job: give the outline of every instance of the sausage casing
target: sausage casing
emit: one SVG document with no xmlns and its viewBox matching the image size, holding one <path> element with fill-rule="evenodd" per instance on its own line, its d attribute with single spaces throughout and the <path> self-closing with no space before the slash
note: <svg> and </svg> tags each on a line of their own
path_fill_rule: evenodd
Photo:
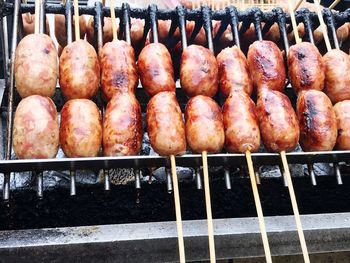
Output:
<svg viewBox="0 0 350 263">
<path fill-rule="evenodd" d="M 267 89 L 263 89 L 260 93 L 257 103 L 257 113 L 261 135 L 263 143 L 267 150 L 273 152 L 290 151 L 296 148 L 299 138 L 299 129 L 297 117 L 288 97 L 281 92 Z"/>
<path fill-rule="evenodd" d="M 13 148 L 16 155 L 19 159 L 54 158 L 57 154 L 59 142 L 59 130 L 56 106 L 50 98 L 37 95 L 32 95 L 21 100 L 17 107 L 15 114 L 13 128 Z"/>
<path fill-rule="evenodd" d="M 334 105 L 334 110 L 336 115 L 337 123 L 338 135 L 336 145 L 336 149 L 341 150 L 350 150 L 350 100 L 344 100 Z"/>
<path fill-rule="evenodd" d="M 262 40 L 264 41 L 256 41 L 250 46 L 248 51 L 247 58 L 250 74 L 254 86 L 258 91 L 263 88 L 267 88 L 272 90 L 283 91 L 285 86 L 286 74 L 284 62 L 282 54 L 280 50 L 276 44 L 270 41 Z"/>
<path fill-rule="evenodd" d="M 217 93 L 218 87 L 218 68 L 216 58 L 210 50 L 198 45 L 189 45 L 183 52 L 181 57 L 180 68 L 180 77 L 181 87 L 190 98 L 197 95 L 203 95 L 207 96 L 212 97 Z"/>
<path fill-rule="evenodd" d="M 292 86 L 296 93 L 298 93 L 302 90 L 307 90 L 311 89 L 318 90 L 323 90 L 324 84 L 325 75 L 324 73 L 325 69 L 322 57 L 318 50 L 312 43 L 306 42 L 301 43 L 297 44 L 290 47 L 288 55 L 288 70 L 289 76 Z"/>
<path fill-rule="evenodd" d="M 186 137 L 188 145 L 193 153 L 200 153 L 204 151 L 211 153 L 220 153 L 224 145 L 225 136 L 224 133 L 223 118 L 221 109 L 217 103 L 211 98 L 206 96 L 199 95 L 190 99 L 187 104 L 185 112 L 186 128 Z"/>
<path fill-rule="evenodd" d="M 229 96 L 231 92 L 240 92 L 242 91 L 246 93 L 250 96 L 253 90 L 252 82 L 250 76 L 246 57 L 240 49 L 236 46 L 232 47 L 226 48 L 221 51 L 217 56 L 218 69 L 219 79 L 219 85 L 220 91 L 225 98 Z"/>
<path fill-rule="evenodd" d="M 161 92 L 151 98 L 147 106 L 146 119 L 149 139 L 152 147 L 158 154 L 167 156 L 170 155 L 177 155 L 185 153 L 186 149 L 186 145 L 185 126 L 183 121 L 180 107 L 178 103 L 174 92 Z"/>
<path fill-rule="evenodd" d="M 237 152 L 244 153 L 247 151 L 254 152 L 258 151 L 261 142 L 259 124 L 257 120 L 255 104 L 251 99 L 246 93 L 238 92 L 234 92 L 227 98 L 223 106 L 223 120 L 225 131 L 225 147 L 228 152 Z"/>
<path fill-rule="evenodd" d="M 105 44 L 99 54 L 100 59 L 101 73 L 101 90 L 105 99 L 106 98 L 108 102 L 117 91 L 126 92 L 130 92 L 134 93 L 137 87 L 138 83 L 138 78 L 136 65 L 134 51 L 132 47 L 126 42 L 117 40 Z"/>
<path fill-rule="evenodd" d="M 18 45 L 15 54 L 15 61 L 14 63 L 16 88 L 22 98 L 32 95 L 38 95 L 50 97 L 54 94 L 57 82 L 58 72 L 58 61 L 56 48 L 51 38 L 44 34 L 30 34 L 23 38 Z"/>
<path fill-rule="evenodd" d="M 299 121 L 300 133 L 300 145 L 304 151 L 331 151 L 335 145 L 337 137 L 337 126 L 335 113 L 331 101 L 323 92 L 316 90 L 308 90 L 300 93 L 297 102 L 297 113 Z"/>
<path fill-rule="evenodd" d="M 102 138 L 102 124 L 100 112 L 95 103 L 87 99 L 73 99 L 65 103 L 61 111 L 60 135 L 60 143 L 63 151 L 67 157 L 94 157 L 98 155 L 100 150 Z"/>
<path fill-rule="evenodd" d="M 138 70 L 140 79 L 143 87 L 148 94 L 148 95 L 153 96 L 158 93 L 164 91 L 175 91 L 175 85 L 173 67 L 171 57 L 169 52 L 163 44 L 159 43 L 151 43 L 143 48 L 139 56 L 138 61 Z"/>
<path fill-rule="evenodd" d="M 92 98 L 98 90 L 100 78 L 100 70 L 99 61 L 95 49 L 87 42 L 83 40 L 79 40 L 70 44 L 64 48 L 60 57 L 60 63 L 59 68 L 60 76 L 59 81 L 63 95 L 68 99 L 85 98 Z"/>
<path fill-rule="evenodd" d="M 67 44 L 67 34 L 66 27 L 65 16 L 60 14 L 56 14 L 55 17 L 55 35 L 58 43 L 64 48 Z M 84 17 L 83 16 L 79 16 L 79 29 L 80 39 L 84 39 L 86 32 L 87 28 L 86 27 L 86 22 Z M 72 38 L 74 42 L 75 40 L 75 17 L 73 14 L 72 25 Z"/>
<path fill-rule="evenodd" d="M 141 147 L 143 133 L 142 124 L 141 108 L 139 103 L 133 93 L 125 93 L 117 92 L 112 98 L 107 105 L 103 126 L 103 150 L 105 156 L 136 155 L 139 154 Z"/>
</svg>

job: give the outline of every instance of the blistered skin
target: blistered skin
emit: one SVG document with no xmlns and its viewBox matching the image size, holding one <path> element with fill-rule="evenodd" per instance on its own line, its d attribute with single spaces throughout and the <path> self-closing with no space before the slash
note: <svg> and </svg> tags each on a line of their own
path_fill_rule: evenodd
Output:
<svg viewBox="0 0 350 263">
<path fill-rule="evenodd" d="M 250 96 L 253 90 L 253 87 L 249 72 L 247 61 L 245 56 L 241 50 L 235 46 L 234 47 L 226 48 L 221 51 L 217 56 L 218 69 L 219 79 L 219 87 L 220 91 L 225 99 L 229 96 L 231 92 L 245 92 Z"/>
<path fill-rule="evenodd" d="M 336 143 L 337 137 L 337 125 L 335 113 L 331 101 L 323 92 L 316 90 L 308 90 L 300 93 L 297 102 L 297 113 L 299 121 L 300 133 L 300 145 L 304 151 L 329 151 L 333 149 Z"/>
<path fill-rule="evenodd" d="M 176 99 L 175 92 L 161 92 L 151 98 L 147 106 L 146 118 L 148 134 L 152 148 L 160 155 L 167 156 L 184 154 L 186 150 L 186 145 L 185 126 L 183 121 L 180 107 Z"/>
<path fill-rule="evenodd" d="M 139 103 L 133 93 L 125 93 L 117 92 L 109 102 L 106 109 L 103 126 L 103 150 L 105 156 L 115 156 L 138 155 L 140 151 L 141 147 L 143 133 L 142 124 L 141 108 Z"/>
<path fill-rule="evenodd" d="M 227 98 L 223 106 L 223 120 L 225 131 L 225 149 L 229 152 L 240 153 L 244 153 L 247 151 L 254 152 L 258 151 L 261 142 L 259 124 L 257 120 L 255 104 L 246 93 L 240 92 L 234 92 Z"/>
<path fill-rule="evenodd" d="M 67 34 L 65 22 L 65 16 L 60 14 L 56 14 L 55 17 L 55 35 L 58 43 L 64 48 L 67 44 Z M 86 32 L 86 22 L 84 17 L 83 16 L 79 16 L 79 23 L 80 39 L 84 39 Z M 73 15 L 72 24 L 72 38 L 74 42 L 75 40 L 75 19 Z"/>
<path fill-rule="evenodd" d="M 323 57 L 323 61 L 325 66 L 325 87 L 324 91 L 330 99 L 331 99 L 332 103 L 336 103 L 340 101 L 350 99 L 350 56 L 341 50 L 333 49 L 325 54 Z"/>
<path fill-rule="evenodd" d="M 290 151 L 296 148 L 299 138 L 299 128 L 296 114 L 287 96 L 282 93 L 281 92 L 267 89 L 262 89 L 258 98 L 256 111 L 258 119 L 261 136 L 264 145 L 268 151 L 273 152 Z"/>
<path fill-rule="evenodd" d="M 225 138 L 224 133 L 223 118 L 221 109 L 217 103 L 211 98 L 206 96 L 199 95 L 190 99 L 187 104 L 185 113 L 186 125 L 186 137 L 189 147 L 193 153 L 200 153 L 204 151 L 211 153 L 220 153 L 224 145 Z"/>
<path fill-rule="evenodd" d="M 324 73 L 325 69 L 322 57 L 317 48 L 312 44 L 308 42 L 304 42 L 297 44 L 290 47 L 288 55 L 288 70 L 289 76 L 292 86 L 296 93 L 298 93 L 303 90 L 307 90 L 311 89 L 318 90 L 323 90 L 324 84 L 325 75 Z"/>
<path fill-rule="evenodd" d="M 21 100 L 17 107 L 15 114 L 13 126 L 13 148 L 16 155 L 19 159 L 30 159 L 53 158 L 56 156 L 58 150 L 59 140 L 59 129 L 57 115 L 57 111 L 54 103 L 50 98 L 37 95 L 32 95 Z"/>
<path fill-rule="evenodd" d="M 185 93 L 190 97 L 201 95 L 212 97 L 217 93 L 218 89 L 218 67 L 215 56 L 213 54 L 210 50 L 201 46 L 195 45 L 189 45 L 183 52 L 181 57 L 180 68 L 180 78 L 181 86 Z"/>
<path fill-rule="evenodd" d="M 112 42 L 106 43 L 103 47 L 100 53 L 101 79 L 101 88 L 104 98 L 108 101 L 112 98 L 115 93 L 119 91 L 124 92 L 130 92 L 134 93 L 137 87 L 138 83 L 138 77 L 135 59 L 134 51 L 132 47 L 126 42 L 117 40 Z"/>
<path fill-rule="evenodd" d="M 92 98 L 98 90 L 100 78 L 100 67 L 98 58 L 95 49 L 87 42 L 83 40 L 79 40 L 70 44 L 64 48 L 60 57 L 60 63 L 59 68 L 60 76 L 59 81 L 61 88 L 61 90 L 65 98 L 69 99 L 82 98 Z"/>
<path fill-rule="evenodd" d="M 334 110 L 336 115 L 337 123 L 338 135 L 336 144 L 335 148 L 338 150 L 350 150 L 350 100 L 344 100 L 334 105 Z"/>
<path fill-rule="evenodd" d="M 160 92 L 165 91 L 175 91 L 175 86 L 174 75 L 171 57 L 169 52 L 163 44 L 159 43 L 151 43 L 143 48 L 139 56 L 138 61 L 138 69 L 139 75 L 142 85 L 146 92 L 149 96 L 153 96 Z"/>
<path fill-rule="evenodd" d="M 58 74 L 58 60 L 57 51 L 51 38 L 44 34 L 30 34 L 23 38 L 18 45 L 16 50 L 14 66 L 16 87 L 19 94 L 22 98 L 32 95 L 40 95 L 50 97 L 54 95 Z"/>
<path fill-rule="evenodd" d="M 100 150 L 102 138 L 102 127 L 101 116 L 98 108 L 95 103 L 90 100 L 84 99 L 73 99 L 75 100 L 70 100 L 62 107 L 61 113 L 60 134 L 59 132 L 60 144 L 63 151 L 67 157 L 93 157 L 97 156 Z"/>
<path fill-rule="evenodd" d="M 276 44 L 270 41 L 262 40 L 264 41 L 255 41 L 249 48 L 247 56 L 248 64 L 251 78 L 254 86 L 259 92 L 261 88 L 266 88 L 283 92 L 285 85 L 286 78 L 286 74 L 284 62 L 282 54 L 280 50 Z"/>
</svg>

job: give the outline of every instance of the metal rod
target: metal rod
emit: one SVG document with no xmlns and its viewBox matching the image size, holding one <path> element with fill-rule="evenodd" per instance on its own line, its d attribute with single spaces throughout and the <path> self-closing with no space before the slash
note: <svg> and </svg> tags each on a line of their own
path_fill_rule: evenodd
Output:
<svg viewBox="0 0 350 263">
<path fill-rule="evenodd" d="M 39 172 L 38 173 L 34 171 L 32 173 L 33 176 L 36 176 L 37 184 L 37 197 L 39 198 L 43 198 L 43 173 Z"/>
<path fill-rule="evenodd" d="M 254 18 L 254 22 L 255 32 L 259 41 L 261 41 L 263 40 L 261 26 L 261 10 L 258 8 L 254 8 L 253 11 Z"/>
<path fill-rule="evenodd" d="M 46 32 L 46 25 L 45 16 L 46 18 L 45 12 L 46 0 L 41 0 L 40 3 L 39 21 L 39 33 L 41 34 L 45 34 Z"/>
<path fill-rule="evenodd" d="M 337 37 L 337 33 L 335 28 L 335 24 L 333 14 L 330 10 L 330 9 L 326 8 L 328 9 L 324 9 L 324 13 L 326 18 L 326 22 L 328 30 L 328 35 L 330 35 L 332 39 L 333 43 L 335 49 L 340 49 L 339 42 Z"/>
<path fill-rule="evenodd" d="M 123 19 L 122 19 L 124 27 L 125 39 L 126 42 L 131 45 L 132 44 L 131 42 L 130 23 L 131 25 L 130 18 L 130 7 L 128 3 L 123 3 L 122 5 L 123 15 Z"/>
<path fill-rule="evenodd" d="M 341 185 L 343 184 L 342 178 L 340 170 L 339 165 L 338 163 L 333 163 L 334 171 L 336 178 L 338 184 Z"/>
<path fill-rule="evenodd" d="M 283 179 L 283 183 L 285 187 L 288 187 L 288 183 L 286 178 L 285 171 L 282 166 L 281 164 L 279 167 L 281 174 L 281 175 Z"/>
<path fill-rule="evenodd" d="M 158 27 L 157 12 L 158 10 L 156 5 L 152 4 L 153 5 L 150 5 L 148 9 L 149 11 L 150 20 L 150 24 L 152 31 L 153 43 L 157 43 L 159 42 L 158 35 Z"/>
<path fill-rule="evenodd" d="M 308 41 L 314 45 L 315 45 L 313 33 L 313 23 L 310 18 L 310 12 L 308 10 L 304 10 L 306 11 L 303 11 L 302 16 L 305 29 L 307 38 Z"/>
<path fill-rule="evenodd" d="M 289 44 L 286 27 L 286 15 L 281 8 L 275 8 L 274 11 L 277 17 L 277 20 L 281 37 L 281 38 L 283 41 L 284 49 L 286 53 L 286 57 L 288 56 L 289 48 Z"/>
<path fill-rule="evenodd" d="M 196 168 L 195 173 L 196 186 L 198 190 L 201 190 L 202 188 L 202 182 L 201 177 L 200 168 Z"/>
<path fill-rule="evenodd" d="M 201 9 L 202 13 L 203 25 L 205 31 L 208 44 L 208 49 L 214 52 L 213 40 L 212 33 L 212 24 L 211 13 L 211 9 L 207 6 L 202 6 Z"/>
<path fill-rule="evenodd" d="M 259 174 L 259 168 L 258 167 L 254 167 L 256 184 L 260 185 L 261 183 L 260 177 Z"/>
<path fill-rule="evenodd" d="M 75 196 L 76 194 L 76 182 L 75 171 L 70 171 L 70 194 L 71 196 Z"/>
<path fill-rule="evenodd" d="M 231 171 L 227 168 L 225 168 L 224 173 L 224 177 L 226 188 L 227 190 L 231 190 L 232 186 L 231 188 L 230 172 Z"/>
<path fill-rule="evenodd" d="M 317 185 L 316 178 L 314 171 L 313 164 L 308 164 L 307 167 L 308 165 L 308 170 L 310 177 L 312 185 L 315 186 Z"/>
<path fill-rule="evenodd" d="M 110 189 L 110 170 L 103 170 L 104 176 L 104 190 L 109 191 Z"/>
<path fill-rule="evenodd" d="M 67 34 L 67 44 L 69 44 L 73 42 L 72 27 L 72 1 L 70 0 L 66 0 L 65 11 L 66 30 Z"/>
<path fill-rule="evenodd" d="M 167 189 L 168 193 L 172 193 L 173 190 L 171 178 L 171 171 L 168 167 L 166 170 L 166 179 Z"/>
<path fill-rule="evenodd" d="M 141 189 L 141 182 L 140 175 L 140 171 L 139 169 L 135 169 L 134 171 L 135 175 L 135 188 L 137 189 Z"/>
<path fill-rule="evenodd" d="M 185 50 L 186 47 L 187 49 L 187 43 L 186 26 L 186 15 L 185 10 L 183 6 L 177 6 L 176 9 L 178 16 L 178 22 L 179 28 L 181 35 L 181 41 L 183 50 Z"/>
<path fill-rule="evenodd" d="M 4 75 L 5 83 L 5 87 L 8 87 L 9 83 L 9 54 L 8 37 L 7 18 L 6 16 L 1 19 L 0 20 L 0 28 L 1 32 L 0 33 L 2 44 L 3 63 Z M 2 103 L 2 99 L 0 102 L 0 106 Z"/>
<path fill-rule="evenodd" d="M 232 6 L 228 6 L 230 7 L 226 7 L 226 14 L 229 16 L 230 20 L 230 24 L 233 37 L 235 44 L 239 49 L 241 48 L 240 43 L 239 33 L 238 26 L 239 25 L 238 12 L 236 8 Z"/>
</svg>

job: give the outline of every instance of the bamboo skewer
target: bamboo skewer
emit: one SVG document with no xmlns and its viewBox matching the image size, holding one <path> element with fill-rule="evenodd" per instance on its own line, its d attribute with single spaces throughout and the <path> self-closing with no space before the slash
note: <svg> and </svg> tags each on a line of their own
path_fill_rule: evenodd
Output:
<svg viewBox="0 0 350 263">
<path fill-rule="evenodd" d="M 177 176 L 176 167 L 175 156 L 171 154 L 170 158 L 171 164 L 171 169 L 173 185 L 174 200 L 175 204 L 176 220 L 178 237 L 179 253 L 180 258 L 180 262 L 183 263 L 185 262 L 185 253 L 183 235 L 182 221 L 181 212 L 181 208 L 179 195 L 178 180 Z"/>
<path fill-rule="evenodd" d="M 295 40 L 297 44 L 302 42 L 299 36 L 299 34 L 296 21 L 295 14 L 292 4 L 291 0 L 288 0 L 288 7 L 290 12 L 292 25 L 293 29 L 293 33 L 295 38 Z"/>
<path fill-rule="evenodd" d="M 322 14 L 319 2 L 318 0 L 313 0 L 316 7 L 316 9 L 318 17 L 324 38 L 328 52 L 329 51 L 332 49 L 331 46 L 327 31 L 327 29 L 325 23 L 324 23 Z"/>
<path fill-rule="evenodd" d="M 75 28 L 75 39 L 76 41 L 80 39 L 79 17 L 79 11 L 78 0 L 74 0 L 74 18 L 75 26 L 74 24 Z"/>
<path fill-rule="evenodd" d="M 113 40 L 117 40 L 117 30 L 115 14 L 114 1 L 116 0 L 111 0 L 110 3 L 111 20 L 112 26 Z"/>
<path fill-rule="evenodd" d="M 35 22 L 34 27 L 34 33 L 37 34 L 39 33 L 39 20 L 40 14 L 39 16 L 40 8 L 41 0 L 35 0 L 35 14 L 34 21 L 35 19 L 34 24 Z"/>
<path fill-rule="evenodd" d="M 209 177 L 208 168 L 207 157 L 207 153 L 208 152 L 204 151 L 202 152 L 203 172 L 204 181 L 205 199 L 206 204 L 207 220 L 208 232 L 209 242 L 209 246 L 210 262 L 215 262 L 216 260 L 215 250 L 214 233 L 213 227 L 212 212 L 211 205 L 210 192 Z"/>
<path fill-rule="evenodd" d="M 245 153 L 248 166 L 249 175 L 253 192 L 254 200 L 257 212 L 260 230 L 261 232 L 264 250 L 265 254 L 266 262 L 268 263 L 272 263 L 272 259 L 266 230 L 263 213 L 260 199 L 256 181 L 255 176 L 253 164 L 250 151 L 246 151 L 246 153 Z"/>
</svg>

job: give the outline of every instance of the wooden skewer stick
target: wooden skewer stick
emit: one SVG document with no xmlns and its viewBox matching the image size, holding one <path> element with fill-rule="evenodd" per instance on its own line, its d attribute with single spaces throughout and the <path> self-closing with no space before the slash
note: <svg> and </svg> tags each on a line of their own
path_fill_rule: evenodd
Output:
<svg viewBox="0 0 350 263">
<path fill-rule="evenodd" d="M 301 244 L 302 251 L 304 260 L 304 262 L 309 263 L 310 261 L 308 251 L 306 244 L 304 235 L 301 222 L 299 211 L 296 199 L 289 168 L 287 160 L 285 151 L 281 151 L 280 153 L 284 170 L 285 172 L 285 176 L 288 184 L 288 188 L 291 200 L 292 207 L 294 215 L 300 242 Z"/>
<path fill-rule="evenodd" d="M 117 40 L 117 30 L 115 14 L 114 1 L 115 0 L 110 0 L 110 4 L 111 20 L 112 26 L 113 40 Z"/>
<path fill-rule="evenodd" d="M 39 33 L 39 20 L 40 14 L 39 16 L 40 8 L 41 0 L 35 0 L 35 18 L 34 16 L 35 21 L 33 22 L 35 22 L 34 27 L 34 33 L 37 34 Z"/>
<path fill-rule="evenodd" d="M 296 21 L 295 15 L 291 0 L 288 0 L 288 7 L 290 12 L 292 25 L 293 29 L 293 31 L 295 38 L 297 44 L 302 42 L 299 36 L 299 34 Z"/>
<path fill-rule="evenodd" d="M 179 195 L 178 180 L 177 176 L 176 167 L 175 157 L 176 156 L 172 155 L 170 156 L 173 187 L 174 198 L 175 204 L 176 220 L 178 237 L 179 253 L 180 257 L 180 261 L 181 263 L 185 263 L 185 253 L 183 235 L 182 221 L 181 212 L 181 208 Z"/>
<path fill-rule="evenodd" d="M 334 7 L 342 0 L 336 0 L 327 8 L 332 9 L 336 8 Z"/>
<path fill-rule="evenodd" d="M 297 11 L 297 10 L 301 4 L 304 0 L 299 0 L 297 4 L 296 5 L 293 10 L 294 12 Z"/>
<path fill-rule="evenodd" d="M 215 248 L 214 235 L 211 204 L 210 193 L 209 177 L 208 168 L 207 157 L 207 153 L 208 152 L 204 151 L 202 152 L 203 172 L 204 181 L 205 199 L 206 204 L 207 220 L 208 232 L 209 242 L 209 246 L 210 262 L 216 262 Z"/>
<path fill-rule="evenodd" d="M 74 24 L 75 28 L 75 39 L 76 41 L 80 39 L 79 17 L 79 11 L 78 0 L 74 0 L 74 18 L 75 26 Z"/>
<path fill-rule="evenodd" d="M 253 192 L 254 199 L 258 217 L 259 225 L 262 237 L 263 245 L 265 254 L 266 262 L 268 263 L 272 263 L 272 259 L 266 230 L 263 213 L 256 181 L 254 169 L 250 151 L 246 151 L 246 153 L 245 153 L 248 166 L 248 168 L 251 184 Z"/>
<path fill-rule="evenodd" d="M 331 46 L 327 31 L 327 29 L 325 23 L 324 23 L 322 14 L 319 2 L 318 0 L 314 0 L 314 4 L 315 4 L 318 17 L 324 38 L 326 44 L 327 50 L 328 51 L 330 51 L 332 49 Z"/>
</svg>

